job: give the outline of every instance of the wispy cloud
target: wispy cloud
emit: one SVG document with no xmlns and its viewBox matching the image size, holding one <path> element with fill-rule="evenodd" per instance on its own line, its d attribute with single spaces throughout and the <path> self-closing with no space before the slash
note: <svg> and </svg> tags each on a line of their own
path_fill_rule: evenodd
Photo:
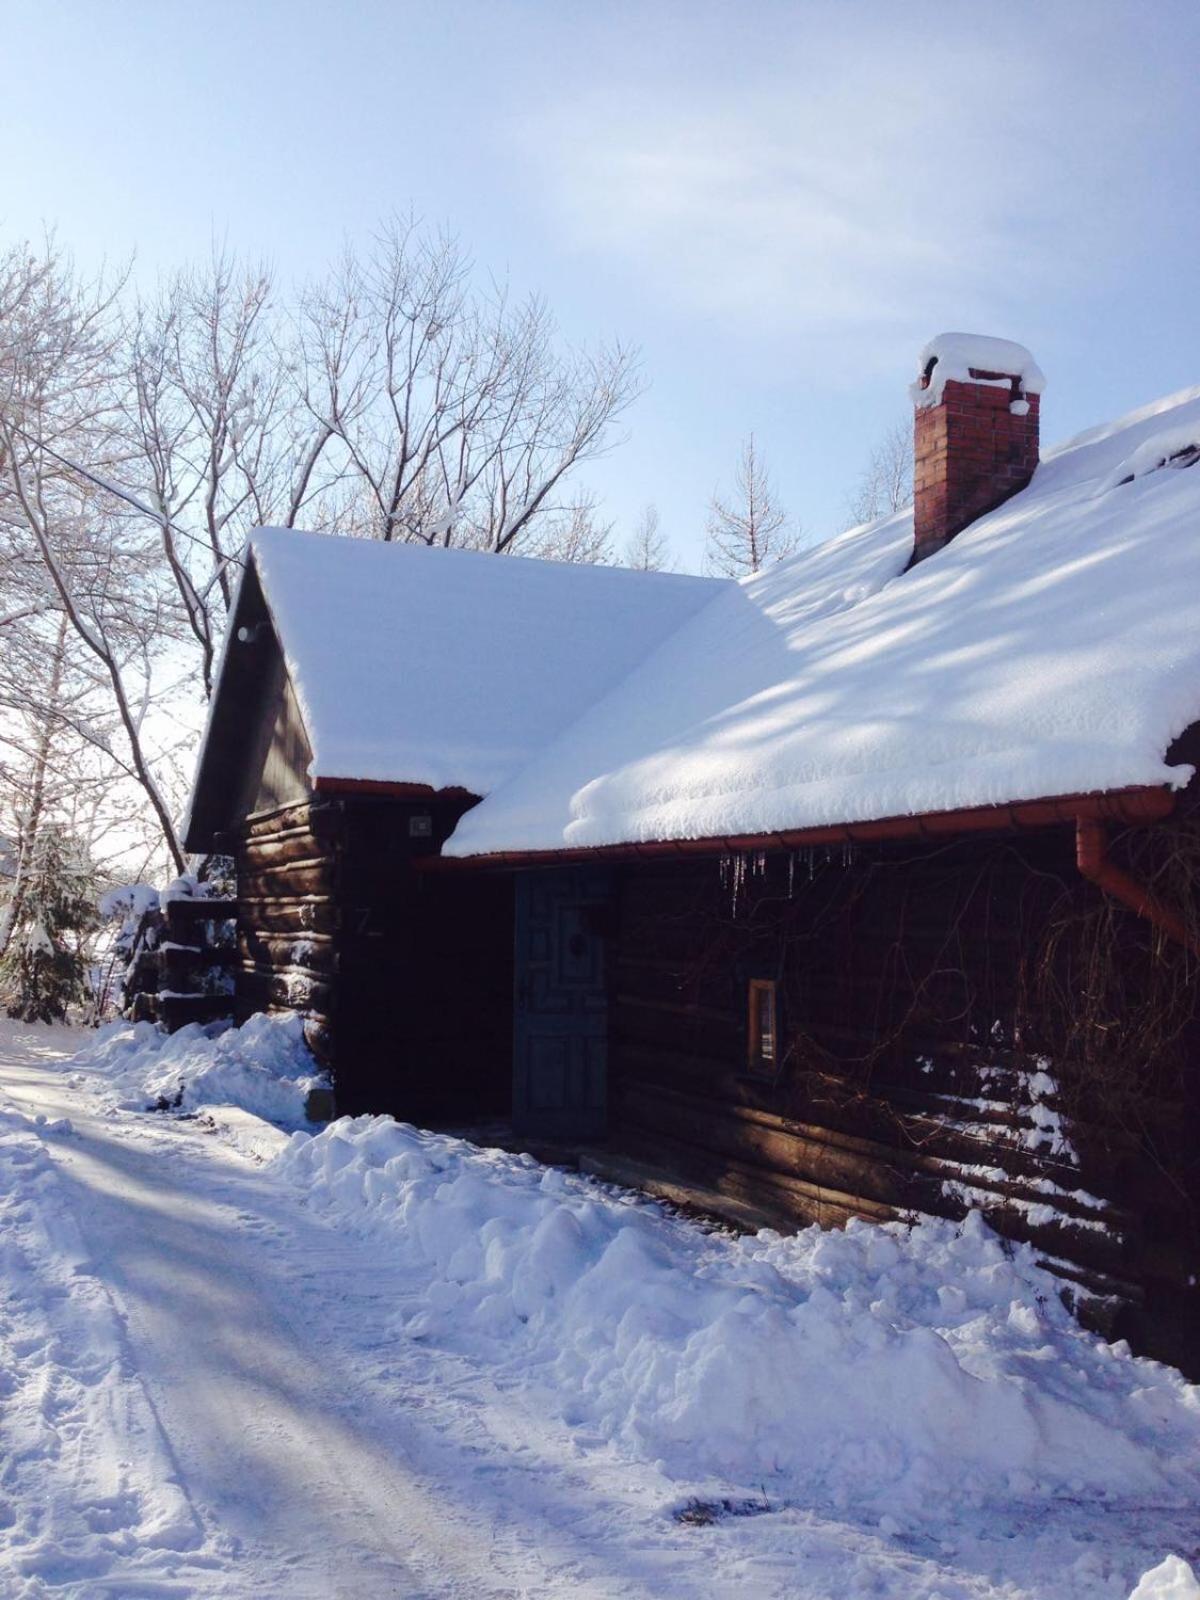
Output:
<svg viewBox="0 0 1200 1600">
<path fill-rule="evenodd" d="M 1032 49 L 1027 29 L 951 31 L 931 39 L 918 11 L 892 6 L 872 18 L 869 8 L 843 6 L 843 26 L 784 40 L 776 62 L 734 85 L 708 70 L 701 81 L 633 82 L 553 106 L 523 131 L 555 220 L 575 247 L 622 267 L 669 303 L 798 346 L 826 362 L 894 364 L 896 347 L 944 322 L 982 325 L 1020 337 L 1031 307 L 1103 272 L 1112 209 L 1122 209 L 1134 164 L 1125 134 L 1113 136 L 1110 89 L 1098 81 L 1085 34 L 1040 36 Z"/>
</svg>

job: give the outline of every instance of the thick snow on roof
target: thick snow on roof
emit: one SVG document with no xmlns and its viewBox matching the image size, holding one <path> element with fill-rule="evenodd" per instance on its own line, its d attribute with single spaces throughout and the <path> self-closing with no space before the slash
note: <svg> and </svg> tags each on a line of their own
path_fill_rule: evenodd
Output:
<svg viewBox="0 0 1200 1600">
<path fill-rule="evenodd" d="M 1046 385 L 1045 376 L 1027 348 L 1014 342 L 990 336 L 954 332 L 938 335 L 923 347 L 918 358 L 918 369 L 922 377 L 910 387 L 910 395 L 918 406 L 927 407 L 941 403 L 945 382 L 952 380 L 965 383 L 992 382 L 972 377 L 973 372 L 999 373 L 1020 379 L 1021 394 L 1042 394 Z M 929 371 L 928 385 L 923 387 L 923 377 Z"/>
<path fill-rule="evenodd" d="M 1082 436 L 1044 459 L 1031 486 L 908 572 L 912 516 L 905 512 L 846 534 L 719 593 L 635 672 L 462 821 L 446 850 L 458 855 L 770 832 L 1141 785 L 1182 784 L 1192 770 L 1163 762 L 1170 741 L 1200 716 L 1200 470 L 1168 465 L 1113 487 L 1119 463 L 1155 457 L 1157 435 L 1176 442 L 1200 424 L 1200 387 Z"/>
<path fill-rule="evenodd" d="M 456 786 L 486 794 L 640 662 L 652 647 L 704 605 L 722 585 L 715 580 L 348 539 L 281 529 L 262 529 L 252 537 L 253 556 L 313 749 L 311 776 Z"/>
</svg>

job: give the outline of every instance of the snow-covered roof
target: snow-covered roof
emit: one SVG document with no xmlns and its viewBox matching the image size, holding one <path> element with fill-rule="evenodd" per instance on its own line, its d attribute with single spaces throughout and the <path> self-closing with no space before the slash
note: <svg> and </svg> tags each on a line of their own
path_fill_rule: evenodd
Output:
<svg viewBox="0 0 1200 1600">
<path fill-rule="evenodd" d="M 657 643 L 704 606 L 723 585 L 715 580 L 342 538 L 282 529 L 261 529 L 252 537 L 252 557 L 284 656 L 313 754 L 310 777 L 462 787 L 480 795 L 491 791 L 635 667 Z"/>
<path fill-rule="evenodd" d="M 723 586 L 648 656 L 463 818 L 445 851 L 457 855 L 756 834 L 1147 785 L 1182 785 L 1193 770 L 1163 760 L 1172 740 L 1200 717 L 1200 470 L 1186 470 L 1200 444 L 1199 387 L 1090 432 L 1045 457 L 1030 486 L 909 571 L 912 541 L 911 513 L 905 511 L 842 535 L 739 584 Z"/>
</svg>

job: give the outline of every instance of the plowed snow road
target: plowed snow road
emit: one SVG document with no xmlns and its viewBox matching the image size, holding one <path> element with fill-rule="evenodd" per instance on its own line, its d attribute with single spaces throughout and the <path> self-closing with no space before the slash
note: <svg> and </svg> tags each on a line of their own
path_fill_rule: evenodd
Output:
<svg viewBox="0 0 1200 1600">
<path fill-rule="evenodd" d="M 582 1472 L 572 1441 L 543 1431 L 455 1360 L 408 1346 L 398 1367 L 387 1271 L 367 1244 L 342 1238 L 313 1218 L 244 1151 L 204 1122 L 106 1110 L 95 1089 L 60 1065 L 72 1036 L 8 1027 L 0 1051 L 0 1102 L 28 1119 L 53 1167 L 40 1176 L 36 1219 L 25 1196 L 5 1229 L 10 1248 L 22 1225 L 53 1218 L 10 1264 L 8 1290 L 29 1309 L 39 1304 L 46 1327 L 17 1333 L 29 1382 L 10 1404 L 35 1444 L 11 1453 L 2 1479 L 13 1513 L 0 1535 L 0 1573 L 12 1572 L 5 1595 L 328 1597 L 579 1595 L 598 1596 L 725 1593 L 721 1577 L 671 1521 L 660 1482 L 614 1462 Z M 744 1591 L 745 1568 L 735 1559 L 727 1592 Z"/>
<path fill-rule="evenodd" d="M 764 1514 L 682 1525 L 674 1513 L 689 1496 L 733 1493 L 726 1484 L 686 1484 L 561 1420 L 565 1409 L 514 1362 L 497 1363 L 467 1341 L 460 1355 L 408 1331 L 407 1316 L 426 1291 L 385 1232 L 333 1227 L 264 1159 L 287 1137 L 242 1112 L 187 1119 L 116 1108 L 112 1080 L 70 1062 L 83 1035 L 0 1023 L 0 1600 L 498 1600 L 1019 1600 L 1126 1600 L 1132 1575 L 1173 1550 L 1195 1555 L 1191 1513 L 1159 1511 L 1145 1530 L 1141 1511 L 1059 1497 L 1049 1506 L 962 1505 L 908 1533 L 887 1519 L 771 1502 Z"/>
</svg>

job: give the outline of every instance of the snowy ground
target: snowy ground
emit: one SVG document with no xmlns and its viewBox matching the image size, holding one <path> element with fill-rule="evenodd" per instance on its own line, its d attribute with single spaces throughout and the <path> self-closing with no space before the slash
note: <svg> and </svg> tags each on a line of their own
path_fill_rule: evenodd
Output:
<svg viewBox="0 0 1200 1600">
<path fill-rule="evenodd" d="M 796 1600 L 1126 1600 L 1140 1576 L 1172 1553 L 1197 1560 L 1200 1405 L 1167 1370 L 1112 1354 L 1059 1319 L 1034 1273 L 981 1235 L 930 1234 L 918 1248 L 878 1233 L 730 1244 L 584 1183 L 371 1118 L 290 1139 L 244 1111 L 144 1112 L 105 1052 L 68 1060 L 88 1036 L 6 1025 L 0 1031 L 0 1397 L 0 1592 L 6 1597 L 321 1597 L 792 1597 Z M 1155 1585 L 1145 1594 L 1196 1594 L 1178 1568 L 1179 1589 Z M 213 1083 L 232 1081 L 228 1040 Z"/>
</svg>

